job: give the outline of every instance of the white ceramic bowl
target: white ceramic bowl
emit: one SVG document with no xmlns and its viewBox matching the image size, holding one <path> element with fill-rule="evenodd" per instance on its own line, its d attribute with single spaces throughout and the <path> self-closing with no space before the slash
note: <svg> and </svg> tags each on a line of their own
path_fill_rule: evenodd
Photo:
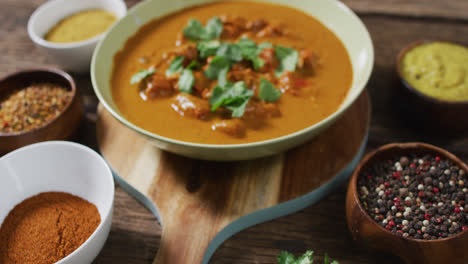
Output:
<svg viewBox="0 0 468 264">
<path fill-rule="evenodd" d="M 91 76 L 94 89 L 100 101 L 109 112 L 122 123 L 131 129 L 146 137 L 159 148 L 182 155 L 200 159 L 213 160 L 245 160 L 275 154 L 303 143 L 319 134 L 335 122 L 354 102 L 364 89 L 372 71 L 374 60 L 374 52 L 371 38 L 365 26 L 355 13 L 338 0 L 255 0 L 253 1 L 276 3 L 298 9 L 316 18 L 334 33 L 341 40 L 349 54 L 353 69 L 353 82 L 344 102 L 340 105 L 339 109 L 318 123 L 297 132 L 284 136 L 268 140 L 250 143 L 225 145 L 200 144 L 171 139 L 145 130 L 133 124 L 122 115 L 113 100 L 111 91 L 110 78 L 112 71 L 114 55 L 122 48 L 127 40 L 144 24 L 152 20 L 192 6 L 216 1 L 218 0 L 187 0 L 181 1 L 149 0 L 141 3 L 130 10 L 127 15 L 114 26 L 96 48 L 91 65 Z M 346 137 L 346 131 L 343 131 L 343 137 Z"/>
<path fill-rule="evenodd" d="M 64 141 L 48 141 L 27 146 L 14 151 L 0 158 L 0 222 L 1 224 L 11 210 L 22 201 L 39 193 L 53 191 L 66 192 L 80 197 L 94 204 L 97 208 L 101 217 L 101 223 L 87 241 L 71 254 L 58 262 L 56 264 L 83 264 L 92 262 L 102 248 L 108 236 L 111 226 L 113 209 L 114 189 L 113 177 L 110 169 L 102 157 L 88 147 L 75 143 Z"/>
<path fill-rule="evenodd" d="M 120 19 L 126 14 L 127 8 L 123 0 L 51 0 L 40 6 L 31 16 L 28 22 L 28 32 L 29 36 L 34 43 L 48 53 L 55 61 L 59 65 L 66 70 L 77 72 L 89 71 L 89 66 L 93 52 L 97 44 L 103 37 L 105 33 L 99 35 L 87 40 L 71 43 L 55 43 L 44 40 L 44 35 L 61 20 L 73 14 L 89 9 L 103 9 L 113 13 Z"/>
</svg>

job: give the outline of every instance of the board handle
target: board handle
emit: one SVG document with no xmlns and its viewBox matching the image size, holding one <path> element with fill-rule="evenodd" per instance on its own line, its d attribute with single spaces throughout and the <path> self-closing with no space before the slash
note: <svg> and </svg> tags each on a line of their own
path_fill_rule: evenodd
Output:
<svg viewBox="0 0 468 264">
<path fill-rule="evenodd" d="M 202 221 L 198 221 L 196 215 L 189 218 L 178 218 L 183 220 L 183 223 L 169 223 L 164 225 L 160 246 L 153 264 L 201 264 L 205 253 L 216 232 L 214 227 L 216 226 L 209 221 L 202 223 Z"/>
</svg>

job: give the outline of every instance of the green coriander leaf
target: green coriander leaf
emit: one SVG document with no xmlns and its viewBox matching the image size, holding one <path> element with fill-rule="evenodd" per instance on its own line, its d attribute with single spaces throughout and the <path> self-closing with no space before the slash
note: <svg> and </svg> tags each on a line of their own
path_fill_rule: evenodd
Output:
<svg viewBox="0 0 468 264">
<path fill-rule="evenodd" d="M 174 58 L 169 67 L 166 71 L 166 77 L 169 77 L 175 73 L 179 73 L 180 72 L 183 70 L 183 66 L 184 56 L 178 56 Z"/>
<path fill-rule="evenodd" d="M 242 38 L 237 42 L 237 46 L 241 49 L 242 55 L 245 58 L 249 60 L 251 60 L 256 57 L 257 57 L 257 48 L 256 43 L 251 40 L 247 38 Z"/>
<path fill-rule="evenodd" d="M 239 81 L 233 84 L 231 83 L 230 82 L 229 87 L 231 89 L 227 89 L 226 92 L 227 98 L 225 102 L 226 106 L 236 102 L 242 101 L 246 98 L 250 98 L 254 93 L 253 91 L 247 88 L 246 84 L 242 81 Z"/>
<path fill-rule="evenodd" d="M 185 37 L 192 39 L 202 39 L 206 37 L 206 30 L 200 22 L 199 20 L 194 19 L 190 19 L 187 25 L 184 29 L 183 32 Z"/>
<path fill-rule="evenodd" d="M 282 251 L 278 257 L 277 262 L 278 260 L 278 264 L 295 264 L 295 259 L 294 255 L 286 251 Z"/>
<path fill-rule="evenodd" d="M 263 59 L 259 57 L 254 57 L 256 58 L 252 58 L 252 60 L 251 60 L 253 64 L 254 70 L 257 70 L 264 66 L 264 61 Z"/>
<path fill-rule="evenodd" d="M 131 77 L 130 84 L 134 84 L 138 83 L 143 80 L 155 73 L 156 69 L 155 68 L 151 68 L 147 70 L 141 70 L 135 74 Z"/>
<path fill-rule="evenodd" d="M 313 261 L 312 254 L 313 256 L 313 251 L 306 251 L 303 255 L 296 260 L 296 263 L 299 264 L 312 264 L 314 260 Z"/>
<path fill-rule="evenodd" d="M 264 65 L 264 60 L 259 57 L 258 56 L 263 49 L 269 47 L 273 47 L 272 43 L 267 42 L 263 42 L 257 46 L 256 43 L 251 40 L 247 38 L 242 38 L 237 42 L 237 46 L 239 46 L 242 52 L 242 56 L 246 59 L 252 62 L 254 70 L 258 70 L 260 68 Z"/>
<path fill-rule="evenodd" d="M 199 21 L 195 19 L 191 19 L 186 26 L 183 31 L 185 37 L 195 40 L 209 40 L 219 38 L 221 34 L 223 29 L 223 25 L 221 21 L 220 21 L 218 17 L 214 17 L 210 19 L 205 28 Z"/>
<path fill-rule="evenodd" d="M 245 111 L 246 105 L 248 104 L 249 100 L 247 99 L 248 100 L 244 100 L 240 103 L 232 104 L 225 107 L 232 111 L 232 117 L 237 118 L 239 118 L 243 116 Z"/>
<path fill-rule="evenodd" d="M 258 46 L 258 48 L 260 51 L 264 49 L 265 48 L 273 48 L 273 44 L 269 42 L 262 42 L 264 43 L 260 43 Z"/>
<path fill-rule="evenodd" d="M 188 66 L 185 68 L 190 69 L 195 69 L 200 67 L 202 65 L 196 60 L 192 60 Z"/>
<path fill-rule="evenodd" d="M 329 264 L 339 264 L 339 262 L 337 261 L 333 261 Z"/>
<path fill-rule="evenodd" d="M 255 47 L 256 45 L 256 43 L 250 39 L 248 38 L 243 38 L 239 40 L 237 44 L 242 48 L 251 47 Z"/>
<path fill-rule="evenodd" d="M 225 99 L 223 98 L 225 97 L 224 92 L 227 88 L 226 86 L 218 85 L 213 88 L 212 94 L 209 100 L 211 107 L 211 111 L 215 111 L 223 104 Z"/>
<path fill-rule="evenodd" d="M 192 88 L 195 82 L 195 79 L 191 70 L 189 69 L 184 69 L 182 72 L 181 76 L 179 77 L 178 84 L 179 91 L 185 93 L 189 93 L 189 95 L 192 91 Z"/>
<path fill-rule="evenodd" d="M 219 48 L 216 53 L 217 56 L 221 56 L 225 57 L 229 60 L 234 62 L 238 62 L 242 60 L 243 58 L 243 54 L 241 49 L 238 45 L 225 42 L 223 42 Z"/>
<path fill-rule="evenodd" d="M 255 92 L 247 88 L 246 84 L 242 81 L 234 83 L 227 82 L 224 86 L 219 85 L 214 88 L 210 100 L 211 107 L 211 111 L 216 111 L 219 107 L 223 106 L 232 111 L 232 117 L 240 117 L 244 114 L 246 105 Z"/>
<path fill-rule="evenodd" d="M 267 102 L 272 102 L 276 101 L 280 98 L 281 94 L 281 91 L 275 88 L 273 84 L 267 80 L 263 78 L 260 80 L 259 91 L 259 98 Z"/>
<path fill-rule="evenodd" d="M 279 78 L 284 71 L 288 71 L 293 72 L 295 71 L 299 56 L 298 52 L 295 49 L 281 46 L 275 46 L 275 54 L 280 63 L 277 69 L 276 70 L 276 74 Z"/>
<path fill-rule="evenodd" d="M 208 67 L 204 72 L 207 77 L 212 80 L 218 79 L 222 78 L 222 75 L 226 75 L 228 70 L 229 70 L 229 61 L 224 57 L 219 56 L 215 56 L 211 61 Z"/>
<path fill-rule="evenodd" d="M 214 39 L 219 38 L 223 30 L 223 24 L 219 18 L 215 16 L 207 22 L 207 24 L 205 28 L 209 39 Z"/>
<path fill-rule="evenodd" d="M 229 67 L 224 67 L 226 68 L 223 68 L 219 71 L 217 81 L 218 79 L 218 85 L 224 86 L 227 82 L 227 74 L 229 70 Z"/>
<path fill-rule="evenodd" d="M 197 43 L 197 48 L 199 52 L 201 58 L 206 58 L 210 56 L 214 56 L 221 45 L 221 42 L 216 40 L 213 40 L 209 41 L 201 41 Z"/>
</svg>

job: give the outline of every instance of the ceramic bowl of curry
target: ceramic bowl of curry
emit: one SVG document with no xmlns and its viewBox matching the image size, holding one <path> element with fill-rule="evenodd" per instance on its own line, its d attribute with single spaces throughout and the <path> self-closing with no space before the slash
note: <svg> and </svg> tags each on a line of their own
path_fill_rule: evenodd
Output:
<svg viewBox="0 0 468 264">
<path fill-rule="evenodd" d="M 349 8 L 336 0 L 302 1 L 226 1 L 194 0 L 181 2 L 153 0 L 137 5 L 111 29 L 95 51 L 91 65 L 93 87 L 102 105 L 121 123 L 145 137 L 159 148 L 189 157 L 210 160 L 244 160 L 275 154 L 298 145 L 316 136 L 336 121 L 360 95 L 370 77 L 374 58 L 372 41 L 365 26 Z"/>
<path fill-rule="evenodd" d="M 446 134 L 458 134 L 465 131 L 468 127 L 468 87 L 468 46 L 463 44 L 444 40 L 420 40 L 410 44 L 401 51 L 396 60 L 396 69 L 400 84 L 400 94 L 398 99 L 402 101 L 401 105 L 406 117 L 419 127 L 428 128 L 435 133 Z"/>
<path fill-rule="evenodd" d="M 0 200 L 0 263 L 47 263 L 66 264 L 79 263 L 84 264 L 91 263 L 103 246 L 108 236 L 112 222 L 114 191 L 114 184 L 112 172 L 101 156 L 90 148 L 76 143 L 64 141 L 48 141 L 27 146 L 9 153 L 0 158 L 0 173 L 1 177 L 0 192 L 3 196 Z M 39 196 L 44 198 L 38 200 Z M 56 199 L 61 197 L 65 199 Z"/>
<path fill-rule="evenodd" d="M 29 19 L 27 28 L 30 39 L 41 49 L 45 52 L 62 68 L 69 71 L 78 72 L 85 72 L 89 70 L 92 54 L 97 44 L 103 37 L 109 26 L 116 20 L 122 17 L 126 14 L 127 9 L 124 1 L 120 0 L 50 0 L 36 9 Z"/>
</svg>

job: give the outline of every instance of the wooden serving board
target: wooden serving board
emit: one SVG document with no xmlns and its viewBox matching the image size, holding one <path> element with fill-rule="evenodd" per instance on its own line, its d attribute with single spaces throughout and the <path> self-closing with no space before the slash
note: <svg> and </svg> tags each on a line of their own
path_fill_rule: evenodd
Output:
<svg viewBox="0 0 468 264">
<path fill-rule="evenodd" d="M 101 152 L 116 173 L 116 181 L 149 208 L 157 217 L 163 228 L 162 239 L 154 264 L 190 264 L 207 263 L 218 246 L 232 235 L 250 226 L 301 210 L 320 199 L 345 181 L 359 161 L 366 143 L 370 117 L 369 95 L 365 91 L 339 121 L 319 136 L 299 147 L 278 155 L 249 161 L 231 162 L 215 162 L 195 160 L 159 150 L 141 136 L 127 128 L 111 116 L 101 105 L 98 110 L 97 137 Z"/>
</svg>

